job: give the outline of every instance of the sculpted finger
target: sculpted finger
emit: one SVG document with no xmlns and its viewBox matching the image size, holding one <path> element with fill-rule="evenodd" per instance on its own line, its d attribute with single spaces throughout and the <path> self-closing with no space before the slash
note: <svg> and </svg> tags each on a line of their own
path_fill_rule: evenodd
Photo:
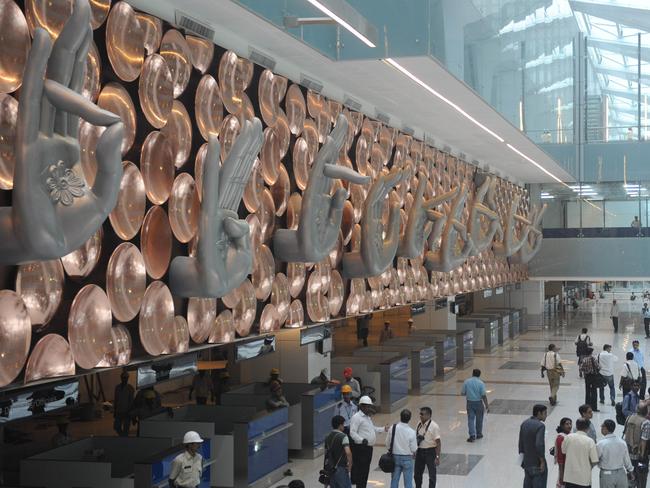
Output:
<svg viewBox="0 0 650 488">
<path fill-rule="evenodd" d="M 340 187 L 335 193 L 331 200 L 330 211 L 330 222 L 335 225 L 340 225 L 340 219 L 342 214 L 342 210 L 346 199 L 347 199 L 348 194 L 346 190 Z"/>
<path fill-rule="evenodd" d="M 96 151 L 96 157 L 98 165 L 98 169 L 96 179 L 92 190 L 99 203 L 100 208 L 107 213 L 113 210 L 117 201 L 122 175 L 121 152 L 121 145 L 124 133 L 124 126 L 121 121 L 107 128 L 108 129 L 104 131 L 97 144 Z"/>
<path fill-rule="evenodd" d="M 244 220 L 235 219 L 231 217 L 225 217 L 224 220 L 224 228 L 229 237 L 234 240 L 238 240 L 249 235 L 249 227 L 248 223 Z"/>
<path fill-rule="evenodd" d="M 100 108 L 89 100 L 78 93 L 68 88 L 57 82 L 50 80 L 45 80 L 44 85 L 44 93 L 51 104 L 58 109 L 81 117 L 94 125 L 103 126 L 107 126 L 115 124 L 121 120 L 120 117 L 113 113 Z"/>
<path fill-rule="evenodd" d="M 90 44 L 92 39 L 92 30 L 87 28 L 85 37 L 76 54 L 70 85 L 70 89 L 77 93 L 81 94 L 85 77 L 86 61 Z M 75 114 L 62 112 L 67 116 L 67 126 L 58 131 L 56 127 L 59 122 L 58 112 L 55 122 L 55 131 L 60 132 L 67 132 L 68 136 L 77 137 L 79 124 L 79 118 Z"/>
<path fill-rule="evenodd" d="M 336 120 L 336 124 L 334 128 L 330 134 L 336 147 L 339 148 L 337 151 L 342 147 L 347 136 L 348 126 L 348 122 L 346 117 L 342 113 L 338 115 Z"/>
<path fill-rule="evenodd" d="M 210 213 L 214 213 L 218 207 L 219 197 L 219 193 L 220 169 L 219 164 L 220 144 L 216 135 L 210 135 L 208 143 L 208 147 L 204 162 L 203 169 L 202 203 L 201 208 L 202 212 L 206 211 Z"/>
<path fill-rule="evenodd" d="M 323 172 L 329 178 L 346 180 L 356 184 L 365 184 L 369 182 L 371 178 L 368 176 L 364 176 L 360 174 L 352 169 L 336 164 L 329 164 L 325 164 Z"/>
</svg>

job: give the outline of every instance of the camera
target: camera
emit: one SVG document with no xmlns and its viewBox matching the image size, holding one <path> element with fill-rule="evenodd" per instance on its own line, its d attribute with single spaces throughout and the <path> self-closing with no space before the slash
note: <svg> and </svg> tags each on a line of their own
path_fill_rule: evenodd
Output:
<svg viewBox="0 0 650 488">
<path fill-rule="evenodd" d="M 416 439 L 417 441 L 417 445 L 419 446 L 424 439 L 426 437 L 423 435 L 417 435 Z"/>
</svg>

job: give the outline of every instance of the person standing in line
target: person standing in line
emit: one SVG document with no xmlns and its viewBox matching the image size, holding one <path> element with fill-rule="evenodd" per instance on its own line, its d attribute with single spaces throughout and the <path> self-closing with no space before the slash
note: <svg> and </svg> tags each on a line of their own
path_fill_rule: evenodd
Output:
<svg viewBox="0 0 650 488">
<path fill-rule="evenodd" d="M 650 421 L 646 418 L 648 414 L 648 406 L 643 403 L 640 403 L 635 414 L 627 418 L 624 429 L 623 438 L 626 443 L 632 464 L 634 468 L 634 476 L 636 480 L 636 487 L 641 488 L 646 487 L 648 473 L 647 466 L 648 456 L 648 442 L 650 439 Z"/>
<path fill-rule="evenodd" d="M 197 375 L 194 377 L 189 393 L 189 400 L 192 401 L 192 394 L 196 391 L 196 405 L 207 405 L 208 397 L 210 396 L 214 397 L 213 383 L 210 377 L 205 374 L 205 370 L 199 370 Z"/>
<path fill-rule="evenodd" d="M 598 452 L 594 440 L 587 435 L 590 423 L 583 418 L 576 420 L 576 426 L 577 432 L 568 435 L 562 445 L 562 451 L 566 458 L 564 470 L 564 480 L 566 488 L 578 488 L 591 486 L 592 470 L 599 460 Z"/>
<path fill-rule="evenodd" d="M 365 314 L 357 319 L 357 339 L 362 341 L 363 346 L 366 347 L 368 346 L 368 340 L 370 323 L 372 316 L 371 314 Z"/>
<path fill-rule="evenodd" d="M 587 355 L 584 356 L 579 369 L 584 377 L 585 389 L 585 404 L 589 404 L 593 411 L 598 411 L 597 396 L 597 389 L 601 379 L 599 366 L 597 361 L 593 355 L 593 348 L 589 346 L 586 350 Z"/>
<path fill-rule="evenodd" d="M 559 487 L 564 487 L 564 483 L 563 479 L 565 460 L 566 458 L 561 449 L 562 444 L 567 436 L 571 433 L 572 425 L 572 420 L 566 417 L 561 419 L 560 423 L 556 430 L 558 434 L 555 441 L 553 451 L 555 462 L 558 466 L 558 480 L 556 486 Z"/>
<path fill-rule="evenodd" d="M 525 475 L 523 484 L 523 488 L 546 488 L 547 484 L 548 469 L 545 458 L 545 427 L 544 423 L 546 419 L 548 411 L 546 405 L 540 404 L 536 404 L 533 408 L 532 416 L 521 424 L 519 434 L 518 447 L 519 453 L 522 458 L 521 466 L 524 470 Z"/>
<path fill-rule="evenodd" d="M 541 376 L 544 377 L 544 373 L 546 372 L 549 384 L 550 392 L 549 401 L 551 405 L 557 405 L 557 394 L 560 384 L 560 377 L 564 376 L 564 372 L 560 357 L 557 351 L 560 349 L 554 344 L 549 344 L 548 349 L 541 362 Z"/>
<path fill-rule="evenodd" d="M 266 410 L 271 411 L 277 410 L 281 408 L 288 408 L 290 405 L 286 398 L 283 394 L 282 385 L 277 382 L 273 382 L 270 386 L 270 395 L 266 402 Z"/>
<path fill-rule="evenodd" d="M 361 388 L 358 380 L 353 377 L 353 371 L 351 367 L 346 367 L 343 372 L 344 380 L 342 384 L 343 386 L 348 385 L 350 386 L 352 391 L 351 394 L 352 398 L 356 400 L 361 397 Z"/>
<path fill-rule="evenodd" d="M 131 412 L 134 406 L 134 396 L 135 392 L 133 387 L 128 383 L 129 375 L 128 371 L 123 371 L 120 376 L 121 382 L 115 387 L 114 394 L 113 408 L 114 418 L 114 429 L 119 436 L 129 436 L 131 417 Z"/>
<path fill-rule="evenodd" d="M 637 362 L 634 359 L 634 354 L 631 352 L 626 352 L 626 360 L 622 368 L 619 386 L 622 391 L 624 397 L 630 391 L 634 382 L 639 382 L 640 376 L 640 369 Z"/>
<path fill-rule="evenodd" d="M 625 442 L 620 437 L 615 435 L 616 423 L 610 419 L 606 419 L 601 426 L 601 432 L 604 438 L 596 444 L 599 459 L 600 477 L 600 488 L 628 488 L 628 478 L 633 477 L 633 468 Z"/>
<path fill-rule="evenodd" d="M 331 423 L 333 429 L 325 440 L 325 457 L 329 462 L 330 466 L 335 467 L 334 472 L 331 477 L 329 487 L 332 488 L 351 488 L 350 474 L 352 465 L 352 454 L 350 448 L 350 442 L 348 436 L 343 432 L 345 420 L 341 415 L 335 415 L 332 419 Z"/>
<path fill-rule="evenodd" d="M 409 409 L 405 409 L 400 412 L 400 422 L 392 428 L 388 430 L 388 434 L 386 440 L 386 446 L 390 448 L 392 440 L 392 452 L 395 463 L 395 468 L 391 475 L 391 488 L 398 488 L 401 475 L 403 474 L 405 488 L 412 488 L 413 484 L 414 469 L 413 458 L 417 451 L 417 447 L 416 432 L 407 424 L 411 419 L 411 413 Z"/>
<path fill-rule="evenodd" d="M 372 400 L 367 396 L 362 396 L 359 401 L 359 411 L 353 415 L 350 424 L 350 436 L 353 442 L 351 446 L 353 461 L 351 474 L 353 483 L 359 488 L 366 488 L 374 446 L 376 439 L 376 434 L 382 432 L 387 432 L 389 426 L 381 427 L 375 426 L 372 421 L 371 416 L 374 412 Z"/>
<path fill-rule="evenodd" d="M 462 386 L 461 395 L 466 396 L 466 402 L 467 408 L 469 437 L 466 442 L 473 442 L 477 439 L 483 438 L 482 430 L 484 413 L 489 411 L 485 385 L 480 378 L 481 373 L 480 369 L 474 369 L 471 377 L 465 380 Z"/>
<path fill-rule="evenodd" d="M 584 404 L 579 407 L 580 418 L 588 422 L 587 434 L 594 442 L 597 442 L 597 437 L 596 430 L 594 426 L 592 421 L 593 415 L 593 411 L 590 405 Z M 574 425 L 573 432 L 577 432 L 577 426 Z"/>
<path fill-rule="evenodd" d="M 626 418 L 632 415 L 636 412 L 640 401 L 639 390 L 640 386 L 638 382 L 635 382 L 632 384 L 632 388 L 625 396 L 622 403 L 622 409 L 623 413 Z"/>
<path fill-rule="evenodd" d="M 203 460 L 202 455 L 197 452 L 204 441 L 197 432 L 189 431 L 184 435 L 183 442 L 185 447 L 185 451 L 177 456 L 172 462 L 169 480 L 171 488 L 198 488 L 201 482 L 201 478 L 203 470 Z"/>
<path fill-rule="evenodd" d="M 344 384 L 341 388 L 342 397 L 343 397 L 342 401 L 337 405 L 336 410 L 337 415 L 342 417 L 344 420 L 344 427 L 343 431 L 349 436 L 350 430 L 350 422 L 353 415 L 358 412 L 358 407 L 351 401 L 352 395 L 352 389 L 350 385 Z"/>
<path fill-rule="evenodd" d="M 616 332 L 617 334 L 618 330 L 619 308 L 616 300 L 615 299 L 612 301 L 612 305 L 610 311 L 610 316 L 614 330 L 615 334 Z"/>
<path fill-rule="evenodd" d="M 586 328 L 582 328 L 581 333 L 577 337 L 574 343 L 576 346 L 576 355 L 578 358 L 578 363 L 579 375 L 581 378 L 583 374 L 580 368 L 583 358 L 589 355 L 587 349 L 593 346 L 590 338 L 588 334 L 587 335 L 588 329 Z"/>
<path fill-rule="evenodd" d="M 390 321 L 385 321 L 384 324 L 384 328 L 381 332 L 380 338 L 379 339 L 379 343 L 380 345 L 384 343 L 386 341 L 393 338 L 394 336 L 393 331 L 391 327 Z"/>
<path fill-rule="evenodd" d="M 640 398 L 644 400 L 646 385 L 647 387 L 646 372 L 644 368 L 644 355 L 642 350 L 640 350 L 640 345 L 638 340 L 633 340 L 631 352 L 633 353 L 634 359 L 638 365 L 640 370 Z"/>
<path fill-rule="evenodd" d="M 650 338 L 650 308 L 647 302 L 643 303 L 642 314 L 644 323 L 645 335 L 645 339 Z"/>
<path fill-rule="evenodd" d="M 430 407 L 422 407 L 420 410 L 420 421 L 417 426 L 416 431 L 416 439 L 418 443 L 418 447 L 415 458 L 414 477 L 416 488 L 422 488 L 423 478 L 423 474 L 426 466 L 428 473 L 429 481 L 428 488 L 435 488 L 437 479 L 437 467 L 440 463 L 441 447 L 441 440 L 440 429 L 437 423 L 432 420 L 432 411 Z"/>
<path fill-rule="evenodd" d="M 618 362 L 618 358 L 615 355 L 611 354 L 611 345 L 605 344 L 602 351 L 598 355 L 597 360 L 600 367 L 600 373 L 603 378 L 604 382 L 608 385 L 610 394 L 611 406 L 615 406 L 616 390 L 614 380 L 614 362 Z M 601 386 L 599 387 L 600 403 L 604 405 L 604 392 L 605 386 L 601 381 Z"/>
</svg>

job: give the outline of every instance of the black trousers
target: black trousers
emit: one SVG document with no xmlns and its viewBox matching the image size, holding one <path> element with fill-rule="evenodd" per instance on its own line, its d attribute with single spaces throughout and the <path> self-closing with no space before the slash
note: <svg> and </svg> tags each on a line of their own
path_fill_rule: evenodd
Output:
<svg viewBox="0 0 650 488">
<path fill-rule="evenodd" d="M 612 317 L 612 322 L 614 329 L 615 334 L 617 331 L 618 333 L 618 317 Z"/>
<path fill-rule="evenodd" d="M 372 458 L 373 450 L 372 446 L 366 446 L 359 444 L 352 444 L 351 446 L 353 462 L 352 466 L 351 475 L 352 484 L 355 484 L 359 488 L 366 488 Z"/>
<path fill-rule="evenodd" d="M 644 318 L 644 322 L 645 334 L 646 338 L 650 337 L 650 318 Z"/>
<path fill-rule="evenodd" d="M 646 390 L 647 384 L 646 372 L 644 368 L 640 368 L 640 372 L 641 374 L 639 380 L 640 384 L 640 388 L 639 395 L 641 399 L 644 399 L 647 392 Z"/>
<path fill-rule="evenodd" d="M 418 449 L 416 453 L 414 472 L 414 479 L 416 488 L 422 488 L 423 475 L 425 467 L 428 469 L 429 481 L 429 488 L 436 488 L 436 465 L 435 460 L 436 456 L 436 452 L 435 448 L 430 448 L 426 449 Z"/>
<path fill-rule="evenodd" d="M 593 411 L 598 410 L 597 397 L 597 388 L 596 384 L 600 379 L 598 374 L 584 374 L 585 382 L 585 403 L 591 406 Z"/>
</svg>

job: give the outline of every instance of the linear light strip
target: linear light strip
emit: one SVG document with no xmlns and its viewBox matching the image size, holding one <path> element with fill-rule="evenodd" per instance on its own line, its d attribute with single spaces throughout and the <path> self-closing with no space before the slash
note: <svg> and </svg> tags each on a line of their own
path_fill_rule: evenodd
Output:
<svg viewBox="0 0 650 488">
<path fill-rule="evenodd" d="M 534 165 L 553 179 L 567 187 L 569 187 L 567 184 L 531 158 L 520 151 L 509 143 L 505 144 L 514 152 L 529 162 Z"/>
<path fill-rule="evenodd" d="M 320 2 L 317 0 L 306 0 L 315 7 L 334 20 L 343 27 L 351 33 L 369 47 L 374 48 L 377 46 L 360 32 L 343 19 L 337 15 Z"/>
</svg>

